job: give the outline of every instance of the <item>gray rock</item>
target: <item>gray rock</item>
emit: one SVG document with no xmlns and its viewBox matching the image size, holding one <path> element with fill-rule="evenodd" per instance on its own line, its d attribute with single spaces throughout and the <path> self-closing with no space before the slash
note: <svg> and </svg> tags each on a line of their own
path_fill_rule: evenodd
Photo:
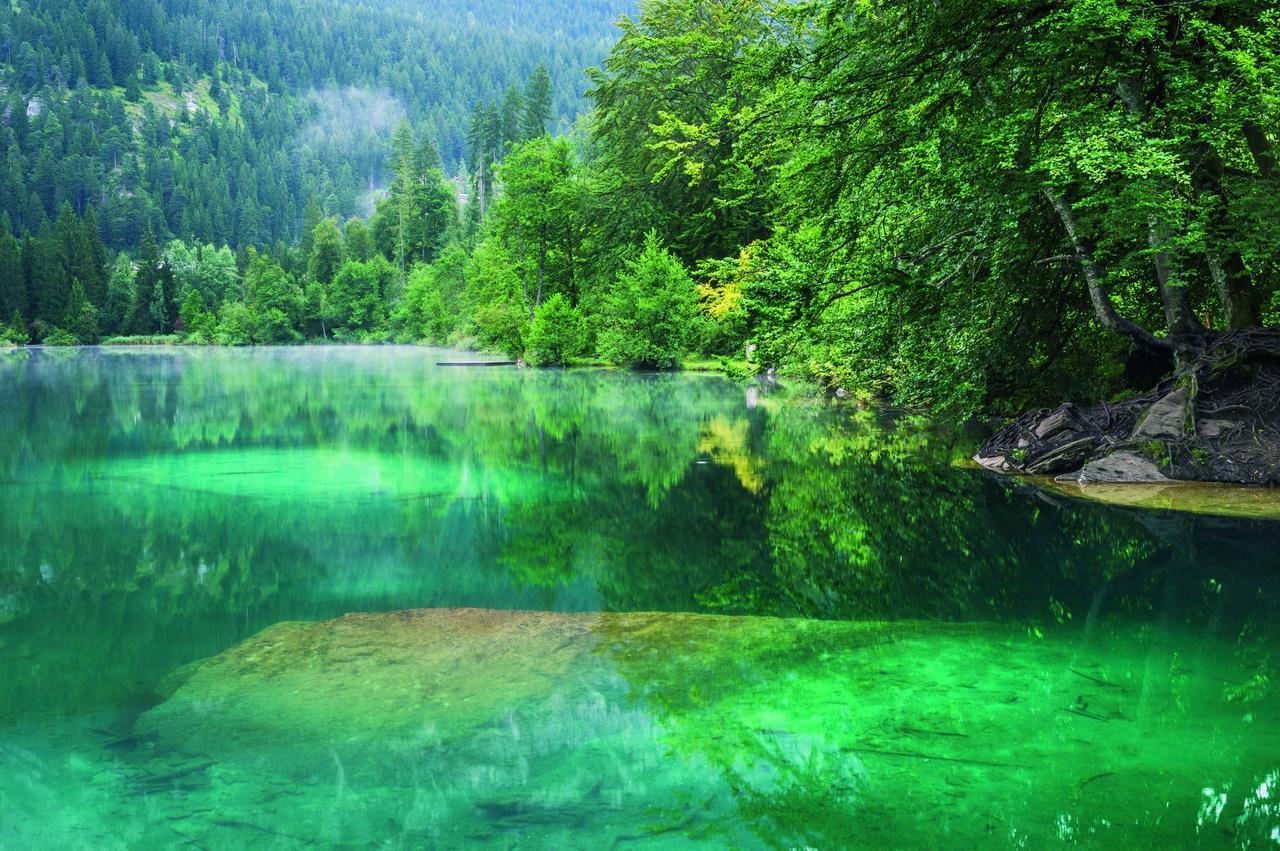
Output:
<svg viewBox="0 0 1280 851">
<path fill-rule="evenodd" d="M 1074 415 L 1072 407 L 1068 405 L 1051 414 L 1039 423 L 1034 431 L 1036 437 L 1042 440 L 1046 440 L 1056 436 L 1063 438 L 1076 435 L 1079 430 L 1079 424 Z"/>
<path fill-rule="evenodd" d="M 1206 438 L 1216 438 L 1221 436 L 1223 432 L 1238 425 L 1230 420 L 1212 419 L 1203 419 L 1196 422 L 1196 429 L 1198 436 Z"/>
<path fill-rule="evenodd" d="M 1188 407 L 1190 399 L 1190 387 L 1181 387 L 1172 391 L 1151 405 L 1140 418 L 1132 435 L 1132 439 L 1157 439 L 1176 438 L 1183 435 L 1188 415 Z"/>
<path fill-rule="evenodd" d="M 1075 481 L 1082 484 L 1093 483 L 1150 483 L 1170 481 L 1160 470 L 1154 462 L 1134 452 L 1119 451 L 1088 463 L 1076 473 L 1058 477 L 1064 481 Z"/>
<path fill-rule="evenodd" d="M 985 468 L 1001 472 L 1005 472 L 1009 469 L 1004 455 L 988 456 L 983 456 L 978 454 L 971 457 L 974 461 Z"/>
<path fill-rule="evenodd" d="M 1042 455 L 1026 466 L 1026 472 L 1033 474 L 1053 474 L 1078 469 L 1092 453 L 1095 443 L 1095 437 L 1084 437 L 1056 447 Z"/>
</svg>

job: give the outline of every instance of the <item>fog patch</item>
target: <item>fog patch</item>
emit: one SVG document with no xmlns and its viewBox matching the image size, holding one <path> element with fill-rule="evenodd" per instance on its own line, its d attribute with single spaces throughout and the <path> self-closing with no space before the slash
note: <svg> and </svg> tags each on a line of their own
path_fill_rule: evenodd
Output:
<svg viewBox="0 0 1280 851">
<path fill-rule="evenodd" d="M 335 87 L 314 89 L 307 94 L 307 99 L 318 107 L 316 118 L 307 129 L 308 139 L 315 142 L 333 142 L 370 135 L 388 139 L 405 115 L 403 104 L 388 91 L 355 86 Z"/>
<path fill-rule="evenodd" d="M 302 133 L 303 144 L 325 154 L 327 160 L 348 163 L 365 184 L 367 188 L 360 201 L 362 215 L 368 216 L 388 181 L 390 141 L 396 128 L 406 115 L 402 102 L 385 89 L 373 89 L 356 86 L 332 86 L 312 90 L 305 96 L 313 108 L 313 117 Z"/>
</svg>

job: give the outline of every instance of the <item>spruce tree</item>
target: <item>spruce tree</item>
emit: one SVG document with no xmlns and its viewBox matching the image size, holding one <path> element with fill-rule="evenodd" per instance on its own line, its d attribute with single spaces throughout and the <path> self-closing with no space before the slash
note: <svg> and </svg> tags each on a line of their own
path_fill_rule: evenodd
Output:
<svg viewBox="0 0 1280 851">
<path fill-rule="evenodd" d="M 10 316 L 15 312 L 25 313 L 28 309 L 26 285 L 23 274 L 22 255 L 20 245 L 10 231 L 8 214 L 0 215 L 0 317 Z"/>
<path fill-rule="evenodd" d="M 27 241 L 25 248 L 30 251 L 24 258 L 24 272 L 27 277 L 28 288 L 33 304 L 34 319 L 53 325 L 61 321 L 65 313 L 69 288 L 64 258 L 57 232 L 46 226 L 39 236 Z"/>
<path fill-rule="evenodd" d="M 522 142 L 542 136 L 546 131 L 546 126 L 551 117 L 551 80 L 546 65 L 539 64 L 526 85 L 523 100 L 523 109 L 520 121 L 520 135 Z"/>
<path fill-rule="evenodd" d="M 67 309 L 60 326 L 82 344 L 89 345 L 96 344 L 99 339 L 99 329 L 97 319 L 97 310 L 90 301 L 83 286 L 78 279 L 73 281 L 68 298 Z"/>
<path fill-rule="evenodd" d="M 149 225 L 144 232 L 143 239 L 138 249 L 137 265 L 134 281 L 134 295 L 131 301 L 129 318 L 127 324 L 131 334 L 151 334 L 157 331 L 153 321 L 156 314 L 152 307 L 152 302 L 156 292 L 160 273 L 160 253 Z M 163 305 L 159 311 L 163 316 Z"/>
</svg>

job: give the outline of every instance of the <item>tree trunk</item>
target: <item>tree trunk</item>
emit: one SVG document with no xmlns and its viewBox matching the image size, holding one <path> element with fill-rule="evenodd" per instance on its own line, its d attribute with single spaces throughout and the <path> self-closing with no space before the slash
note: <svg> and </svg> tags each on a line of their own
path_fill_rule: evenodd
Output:
<svg viewBox="0 0 1280 851">
<path fill-rule="evenodd" d="M 1173 258 L 1165 248 L 1169 240 L 1168 225 L 1153 214 L 1148 217 L 1148 243 L 1153 251 L 1158 287 L 1164 307 L 1168 332 L 1171 337 L 1182 336 L 1196 329 L 1199 324 L 1192 311 L 1185 287 L 1178 281 L 1173 265 Z M 1118 93 L 1134 121 L 1145 121 L 1146 111 L 1146 101 L 1132 77 L 1125 77 L 1117 85 Z"/>
<path fill-rule="evenodd" d="M 519 254 L 522 278 L 522 288 L 523 298 L 528 309 L 530 321 L 532 321 L 534 316 L 534 307 L 529 297 L 528 272 L 528 267 L 526 261 L 525 249 L 523 241 L 521 237 L 521 226 L 517 221 L 516 230 L 516 241 Z"/>
<path fill-rule="evenodd" d="M 1174 272 L 1172 258 L 1162 247 L 1168 240 L 1167 228 L 1156 216 L 1150 216 L 1148 227 L 1148 242 L 1154 253 L 1154 257 L 1158 287 L 1164 307 L 1168 332 L 1171 337 L 1183 336 L 1195 330 L 1200 325 L 1192 312 L 1186 287 L 1178 281 Z"/>
<path fill-rule="evenodd" d="M 540 231 L 538 270 L 538 284 L 536 298 L 536 306 L 541 306 L 543 293 L 545 261 L 547 252 L 547 238 L 545 224 Z"/>
<path fill-rule="evenodd" d="M 1193 186 L 1199 195 L 1210 197 L 1214 204 L 1209 223 L 1206 262 L 1225 314 L 1228 328 L 1243 328 L 1256 326 L 1259 322 L 1259 299 L 1251 277 L 1238 250 L 1228 247 L 1224 252 L 1219 246 L 1226 242 L 1227 218 L 1227 198 L 1223 188 L 1222 162 L 1209 144 L 1202 142 L 1195 146 L 1199 166 L 1193 170 Z"/>
<path fill-rule="evenodd" d="M 1169 341 L 1156 338 L 1150 332 L 1128 319 L 1119 315 L 1110 297 L 1110 289 L 1103 272 L 1095 260 L 1093 242 L 1081 234 L 1073 212 L 1068 202 L 1061 196 L 1053 193 L 1046 189 L 1044 193 L 1061 220 L 1079 260 L 1096 317 L 1100 324 L 1112 331 L 1130 338 L 1138 344 L 1148 349 L 1161 352 L 1170 352 L 1172 347 Z"/>
<path fill-rule="evenodd" d="M 1243 127 L 1243 133 L 1260 175 L 1265 179 L 1270 180 L 1275 176 L 1275 157 L 1263 127 L 1248 121 Z"/>
</svg>

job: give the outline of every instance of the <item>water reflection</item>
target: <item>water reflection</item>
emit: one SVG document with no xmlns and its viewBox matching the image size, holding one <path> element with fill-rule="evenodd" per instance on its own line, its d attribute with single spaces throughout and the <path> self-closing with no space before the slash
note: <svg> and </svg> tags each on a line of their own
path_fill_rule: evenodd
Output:
<svg viewBox="0 0 1280 851">
<path fill-rule="evenodd" d="M 138 793 L 194 784 L 230 822 L 251 803 L 226 790 L 262 772 L 219 750 L 222 736 L 188 759 L 137 736 L 171 673 L 283 621 L 315 621 L 349 612 L 461 606 L 564 612 L 702 612 L 840 622 L 890 620 L 922 631 L 865 659 L 844 632 L 781 654 L 767 632 L 742 641 L 748 618 L 683 654 L 688 629 L 647 645 L 632 632 L 599 625 L 596 662 L 533 702 L 514 704 L 476 734 L 439 736 L 425 752 L 347 756 L 336 742 L 298 746 L 309 773 L 329 778 L 294 803 L 354 820 L 302 839 L 382 841 L 390 834 L 374 818 L 393 811 L 403 836 L 467 816 L 470 842 L 597 835 L 624 842 L 843 846 L 850 835 L 881 844 L 930 846 L 939 830 L 998 845 L 1115 843 L 1117 832 L 1231 845 L 1263 841 L 1280 825 L 1274 806 L 1278 722 L 1274 651 L 1280 533 L 1268 522 L 1103 507 L 1049 497 L 953 465 L 971 449 L 968 439 L 902 416 L 784 401 L 769 391 L 703 376 L 437 369 L 429 349 L 336 349 L 34 352 L 0 355 L 0 718 L 4 764 L 47 779 L 46 795 L 28 804 L 73 813 L 75 777 L 53 780 L 70 747 L 93 771 L 121 759 L 126 791 L 100 792 L 117 817 L 152 839 L 156 816 L 134 806 Z M 252 829 L 216 825 L 215 845 Z M 1115 763 L 1089 766 L 1104 749 Z"/>
</svg>

